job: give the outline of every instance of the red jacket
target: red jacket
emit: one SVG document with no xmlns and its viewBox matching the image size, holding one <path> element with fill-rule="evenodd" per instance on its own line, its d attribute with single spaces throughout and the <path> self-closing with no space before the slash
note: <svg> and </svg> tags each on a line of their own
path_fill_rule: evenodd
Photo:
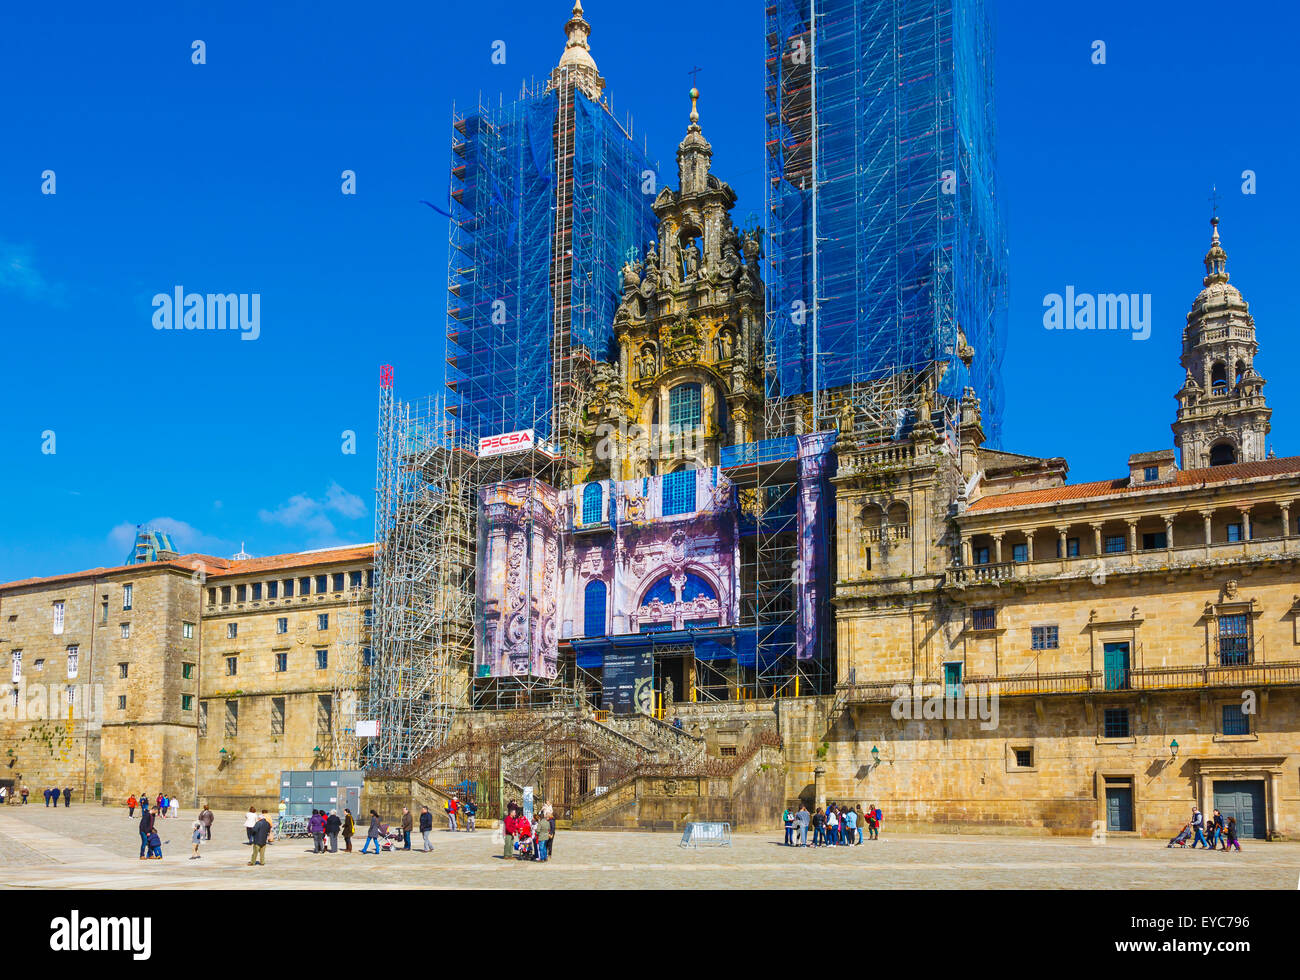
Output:
<svg viewBox="0 0 1300 980">
<path fill-rule="evenodd" d="M 531 837 L 532 833 L 532 828 L 526 816 L 521 816 L 517 823 L 517 832 L 520 837 L 524 838 Z"/>
<path fill-rule="evenodd" d="M 508 814 L 505 819 L 504 824 L 504 830 L 507 835 L 512 835 L 516 832 L 517 820 L 513 814 Z"/>
</svg>

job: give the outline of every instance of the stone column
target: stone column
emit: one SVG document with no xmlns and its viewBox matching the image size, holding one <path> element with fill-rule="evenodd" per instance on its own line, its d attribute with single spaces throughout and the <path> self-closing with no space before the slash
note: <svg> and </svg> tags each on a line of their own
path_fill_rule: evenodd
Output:
<svg viewBox="0 0 1300 980">
<path fill-rule="evenodd" d="M 1290 520 L 1289 516 L 1291 501 L 1286 501 L 1279 504 L 1283 527 L 1282 538 L 1287 538 L 1291 537 Z"/>
<path fill-rule="evenodd" d="M 1174 515 L 1163 515 L 1166 535 L 1166 550 L 1171 551 L 1174 546 L 1174 535 L 1173 531 L 1174 525 Z"/>
<path fill-rule="evenodd" d="M 1213 511 L 1200 511 L 1204 521 L 1204 543 L 1207 547 L 1211 545 L 1212 541 L 1212 523 Z"/>
<path fill-rule="evenodd" d="M 972 561 L 971 536 L 960 536 L 959 542 L 961 561 L 963 567 L 969 567 Z"/>
<path fill-rule="evenodd" d="M 826 803 L 825 776 L 825 767 L 821 765 L 817 765 L 814 770 L 814 795 L 815 807 L 825 807 Z"/>
<path fill-rule="evenodd" d="M 1030 528 L 1025 532 L 1026 536 L 1027 554 L 1027 561 L 1032 563 L 1035 559 L 1034 546 L 1034 538 L 1035 528 Z"/>
<path fill-rule="evenodd" d="M 1131 519 L 1127 521 L 1129 529 L 1129 550 L 1132 554 L 1138 551 L 1137 542 L 1137 520 Z"/>
<path fill-rule="evenodd" d="M 1090 526 L 1094 533 L 1094 543 L 1095 553 L 1099 558 L 1102 554 L 1102 546 L 1101 523 L 1091 523 Z"/>
<path fill-rule="evenodd" d="M 1242 516 L 1242 538 L 1243 542 L 1247 542 L 1252 538 L 1251 517 L 1251 506 L 1242 506 L 1238 508 Z"/>
<path fill-rule="evenodd" d="M 992 536 L 994 542 L 995 552 L 994 563 L 1001 563 L 1003 559 L 1002 556 L 1002 533 L 994 533 Z"/>
<path fill-rule="evenodd" d="M 1057 526 L 1055 529 L 1058 535 L 1058 557 L 1062 560 L 1068 559 L 1068 548 L 1067 544 L 1068 532 L 1068 526 Z"/>
</svg>

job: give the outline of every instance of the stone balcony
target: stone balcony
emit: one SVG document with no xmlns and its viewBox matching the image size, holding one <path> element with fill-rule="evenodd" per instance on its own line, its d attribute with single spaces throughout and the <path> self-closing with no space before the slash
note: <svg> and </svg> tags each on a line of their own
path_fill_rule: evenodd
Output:
<svg viewBox="0 0 1300 980">
<path fill-rule="evenodd" d="M 958 587 L 970 587 L 1071 578 L 1081 578 L 1142 573 L 1164 573 L 1206 566 L 1300 558 L 1300 537 L 1293 536 L 1260 538 L 1236 542 L 1219 542 L 1135 551 L 1082 555 L 1069 557 L 948 566 L 947 585 Z"/>
<path fill-rule="evenodd" d="M 1287 662 L 1140 668 L 967 677 L 953 689 L 962 696 L 996 694 L 1001 697 L 1065 695 L 1116 694 L 1136 692 L 1192 690 L 1273 686 L 1300 686 L 1300 660 Z M 905 678 L 889 680 L 873 680 L 837 685 L 837 699 L 846 704 L 890 703 L 901 697 L 912 698 L 917 691 L 922 698 L 943 697 L 950 689 L 940 681 Z"/>
</svg>

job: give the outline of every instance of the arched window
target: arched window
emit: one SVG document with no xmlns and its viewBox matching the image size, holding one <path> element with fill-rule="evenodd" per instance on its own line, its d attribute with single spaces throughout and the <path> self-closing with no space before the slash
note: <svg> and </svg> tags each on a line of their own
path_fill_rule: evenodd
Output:
<svg viewBox="0 0 1300 980">
<path fill-rule="evenodd" d="M 1229 465 L 1236 462 L 1235 451 L 1232 445 L 1228 443 L 1220 443 L 1213 446 L 1210 451 L 1209 461 L 1211 466 Z"/>
<path fill-rule="evenodd" d="M 1245 365 L 1243 361 L 1238 361 L 1235 370 L 1235 378 L 1234 383 L 1239 385 L 1243 379 L 1246 369 Z"/>
<path fill-rule="evenodd" d="M 1211 389 L 1214 394 L 1222 394 L 1226 392 L 1227 388 L 1227 378 L 1225 365 L 1221 362 L 1217 362 L 1212 366 L 1211 379 Z"/>
<path fill-rule="evenodd" d="M 606 635 L 606 607 L 607 589 L 605 583 L 600 580 L 593 580 L 587 585 L 584 595 L 584 636 L 590 637 Z"/>
<path fill-rule="evenodd" d="M 600 522 L 603 499 L 603 492 L 600 483 L 590 483 L 583 489 L 582 506 L 582 524 L 586 525 Z"/>
<path fill-rule="evenodd" d="M 669 393 L 669 424 L 673 427 L 687 429 L 696 428 L 701 424 L 702 412 L 702 393 L 700 384 L 682 384 L 671 389 Z"/>
</svg>

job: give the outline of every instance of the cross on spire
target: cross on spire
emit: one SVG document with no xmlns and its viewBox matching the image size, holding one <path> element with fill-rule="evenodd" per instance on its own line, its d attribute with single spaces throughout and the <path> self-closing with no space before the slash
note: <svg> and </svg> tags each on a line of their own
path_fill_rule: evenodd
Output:
<svg viewBox="0 0 1300 980">
<path fill-rule="evenodd" d="M 694 88 L 697 84 L 697 75 L 702 69 L 698 66 L 696 66 L 687 72 L 692 78 L 692 85 Z"/>
<path fill-rule="evenodd" d="M 1214 216 L 1217 217 L 1218 203 L 1221 197 L 1217 191 L 1217 184 L 1212 187 L 1212 193 L 1209 199 L 1212 204 Z"/>
</svg>

